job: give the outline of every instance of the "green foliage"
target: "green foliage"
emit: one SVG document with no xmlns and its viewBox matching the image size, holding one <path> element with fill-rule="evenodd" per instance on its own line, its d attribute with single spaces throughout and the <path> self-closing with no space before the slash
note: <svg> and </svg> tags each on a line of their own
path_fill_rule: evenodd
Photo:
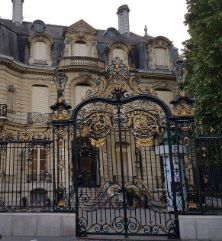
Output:
<svg viewBox="0 0 222 241">
<path fill-rule="evenodd" d="M 191 38 L 185 42 L 185 57 L 186 57 L 188 73 L 187 78 L 188 82 L 186 87 L 191 95 L 195 96 L 196 119 L 198 123 L 202 123 L 204 132 L 210 133 L 215 132 L 222 132 L 222 0 L 187 0 L 187 6 L 188 12 L 185 17 L 186 21 L 184 22 L 188 25 Z"/>
</svg>

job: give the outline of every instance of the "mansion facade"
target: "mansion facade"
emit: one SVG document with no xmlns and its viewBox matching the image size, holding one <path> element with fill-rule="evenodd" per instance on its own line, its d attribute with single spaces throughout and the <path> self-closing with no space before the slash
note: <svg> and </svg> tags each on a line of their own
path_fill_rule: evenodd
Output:
<svg viewBox="0 0 222 241">
<path fill-rule="evenodd" d="M 63 161 L 59 154 L 54 156 L 54 151 L 58 151 L 60 147 L 55 147 L 50 151 L 45 147 L 51 144 L 46 141 L 52 139 L 49 124 L 52 111 L 50 107 L 57 102 L 57 90 L 53 78 L 56 70 L 62 69 L 68 78 L 64 93 L 66 102 L 74 109 L 80 102 L 88 97 L 104 95 L 103 90 L 98 91 L 98 86 L 102 79 L 106 79 L 107 69 L 112 63 L 114 59 L 119 59 L 127 68 L 130 74 L 134 76 L 137 92 L 142 94 L 153 93 L 172 109 L 170 102 L 175 98 L 178 91 L 178 85 L 172 71 L 179 57 L 177 48 L 175 48 L 170 40 L 163 36 L 153 37 L 147 34 L 146 27 L 144 37 L 130 32 L 129 17 L 129 9 L 127 5 L 120 6 L 117 11 L 119 26 L 118 30 L 112 27 L 103 30 L 99 30 L 82 20 L 66 27 L 46 24 L 41 20 L 37 20 L 31 23 L 22 21 L 23 0 L 13 0 L 13 20 L 0 19 L 0 144 L 0 154 L 1 198 L 3 206 L 52 205 L 52 200 L 57 200 L 57 206 L 65 206 L 62 194 L 54 193 L 55 189 L 54 182 L 56 182 L 56 189 L 61 191 L 63 186 L 67 186 L 66 191 L 69 198 L 73 196 L 72 178 L 70 174 L 76 169 L 72 165 L 73 156 L 68 151 L 72 144 L 65 145 L 63 139 Z M 138 148 L 136 142 L 130 134 L 125 134 L 125 139 L 120 147 L 119 140 L 115 147 L 111 147 L 114 137 L 118 135 L 114 128 L 106 147 L 98 154 L 93 150 L 94 155 L 100 155 L 100 175 L 98 175 L 99 169 L 99 164 L 89 162 L 87 158 L 83 158 L 80 167 L 82 171 L 80 179 L 81 187 L 85 185 L 98 186 L 102 184 L 102 177 L 106 176 L 117 181 L 121 175 L 127 176 L 126 181 L 133 176 L 146 180 L 147 185 L 151 185 L 155 192 L 154 196 L 163 197 L 163 193 L 157 193 L 166 179 L 159 155 L 155 153 L 155 148 L 148 150 L 150 158 L 146 157 L 146 151 L 141 152 Z M 34 139 L 29 137 L 29 133 L 33 133 L 34 137 L 39 140 L 41 136 L 45 136 L 43 144 L 38 143 L 34 145 L 30 142 L 23 142 Z M 117 163 L 109 163 L 114 156 Z M 68 157 L 71 164 L 64 163 Z M 147 159 L 146 164 L 142 164 L 142 159 Z M 123 173 L 118 172 L 122 168 L 126 169 Z M 143 165 L 147 165 L 146 172 Z M 124 162 L 121 168 L 120 161 Z M 135 147 L 130 147 L 129 142 Z M 56 159 L 56 164 L 51 161 Z"/>
</svg>

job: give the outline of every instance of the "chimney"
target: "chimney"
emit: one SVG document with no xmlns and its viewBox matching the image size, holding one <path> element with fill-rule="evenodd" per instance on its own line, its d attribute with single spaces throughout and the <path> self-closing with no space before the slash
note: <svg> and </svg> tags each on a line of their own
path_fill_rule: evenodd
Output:
<svg viewBox="0 0 222 241">
<path fill-rule="evenodd" d="M 23 4 L 24 0 L 12 0 L 13 4 L 13 11 L 12 18 L 12 22 L 16 24 L 22 24 L 23 18 Z"/>
<path fill-rule="evenodd" d="M 129 9 L 128 5 L 123 5 L 119 7 L 117 11 L 118 19 L 118 28 L 120 29 L 118 29 L 121 34 L 128 33 L 129 33 L 130 30 L 129 25 L 129 13 L 130 9 Z"/>
</svg>

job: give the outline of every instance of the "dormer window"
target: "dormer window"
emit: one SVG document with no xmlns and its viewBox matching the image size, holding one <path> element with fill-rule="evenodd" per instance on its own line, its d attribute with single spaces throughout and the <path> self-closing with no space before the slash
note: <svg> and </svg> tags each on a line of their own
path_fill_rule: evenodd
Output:
<svg viewBox="0 0 222 241">
<path fill-rule="evenodd" d="M 111 64 L 112 60 L 118 57 L 119 59 L 123 61 L 124 64 L 128 65 L 128 59 L 129 51 L 129 47 L 126 45 L 122 43 L 115 43 L 111 45 L 108 49 L 108 60 L 109 64 Z"/>
<path fill-rule="evenodd" d="M 125 57 L 125 54 L 123 49 L 119 48 L 115 48 L 114 50 L 113 48 L 113 59 L 117 58 L 118 56 L 119 59 L 124 61 Z"/>
<path fill-rule="evenodd" d="M 43 62 L 47 60 L 47 46 L 45 42 L 42 42 L 38 41 L 40 42 L 35 42 L 34 45 L 34 56 L 35 62 Z"/>
<path fill-rule="evenodd" d="M 155 54 L 155 61 L 157 68 L 158 66 L 161 67 L 167 67 L 169 64 L 169 57 L 167 51 L 167 49 L 163 48 L 155 48 L 154 52 Z"/>
<path fill-rule="evenodd" d="M 30 40 L 30 57 L 29 62 L 30 64 L 45 65 L 50 65 L 52 64 L 51 57 L 51 50 L 52 42 L 50 38 L 45 34 L 39 34 L 32 36 L 32 38 Z"/>
<path fill-rule="evenodd" d="M 65 37 L 64 44 L 63 57 L 61 60 L 60 64 L 63 65 L 70 65 L 70 60 L 72 64 L 82 64 L 83 62 L 84 57 L 97 58 L 98 58 L 98 56 L 96 46 L 96 35 L 97 31 L 83 20 L 80 20 L 66 29 L 64 33 Z M 76 62 L 74 61 L 77 60 Z"/>
<path fill-rule="evenodd" d="M 166 38 L 161 36 L 154 39 L 149 43 L 148 48 L 148 60 L 149 58 L 148 67 L 151 69 L 163 69 L 168 70 L 172 68 L 172 62 L 170 56 L 170 50 L 171 42 Z"/>
<path fill-rule="evenodd" d="M 32 25 L 31 30 L 38 33 L 41 33 L 45 32 L 46 27 L 44 22 L 40 20 L 35 20 Z"/>
</svg>

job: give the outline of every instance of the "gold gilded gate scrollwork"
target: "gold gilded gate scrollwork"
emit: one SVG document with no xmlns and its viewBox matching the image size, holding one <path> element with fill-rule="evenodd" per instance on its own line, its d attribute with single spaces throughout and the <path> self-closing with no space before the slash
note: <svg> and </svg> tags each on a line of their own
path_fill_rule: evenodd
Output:
<svg viewBox="0 0 222 241">
<path fill-rule="evenodd" d="M 82 129 L 82 135 L 85 136 L 89 137 L 89 139 L 92 145 L 96 147 L 100 147 L 104 145 L 105 143 L 106 137 L 109 133 L 110 132 L 110 128 L 112 125 L 112 117 L 110 113 L 102 112 L 96 112 L 89 115 L 85 120 Z"/>
<path fill-rule="evenodd" d="M 128 122 L 128 125 L 133 135 L 135 136 L 136 140 L 136 144 L 139 146 L 149 146 L 153 145 L 153 141 L 155 136 L 160 135 L 162 131 L 162 129 L 158 120 L 158 117 L 153 114 L 149 112 L 146 112 L 142 110 L 137 110 L 127 113 Z"/>
</svg>

